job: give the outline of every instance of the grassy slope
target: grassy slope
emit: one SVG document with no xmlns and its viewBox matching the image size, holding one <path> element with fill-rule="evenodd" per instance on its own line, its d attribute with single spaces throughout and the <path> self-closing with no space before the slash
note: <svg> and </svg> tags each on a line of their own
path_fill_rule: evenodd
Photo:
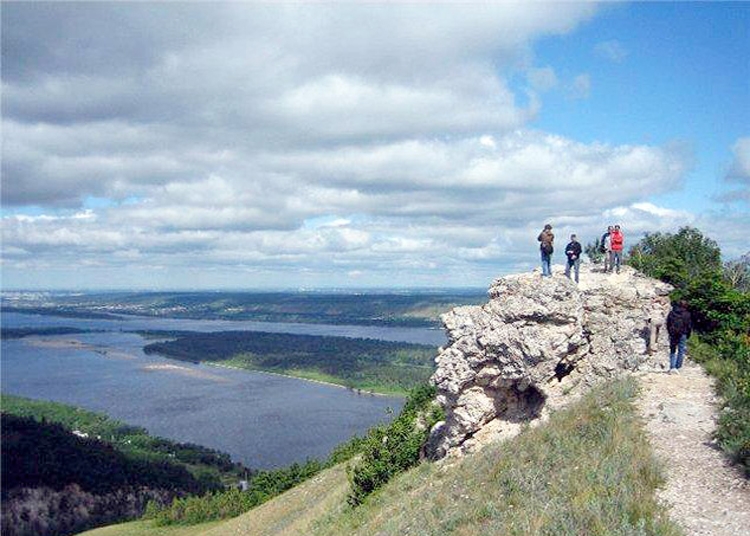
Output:
<svg viewBox="0 0 750 536">
<path fill-rule="evenodd" d="M 209 529 L 197 527 L 178 536 L 218 536 L 242 534 L 271 536 L 316 535 L 480 535 L 484 534 L 529 535 L 644 535 L 675 536 L 681 533 L 668 520 L 654 498 L 654 488 L 660 484 L 660 476 L 639 420 L 632 405 L 635 389 L 633 381 L 625 381 L 597 390 L 572 408 L 555 414 L 548 424 L 528 430 L 515 439 L 503 444 L 490 446 L 481 452 L 450 465 L 426 463 L 400 476 L 354 511 L 344 505 L 348 487 L 343 467 L 334 467 L 302 485 L 240 517 Z M 127 532 L 94 533 L 89 536 L 129 536 Z M 143 536 L 162 536 L 157 532 L 143 531 Z"/>
</svg>

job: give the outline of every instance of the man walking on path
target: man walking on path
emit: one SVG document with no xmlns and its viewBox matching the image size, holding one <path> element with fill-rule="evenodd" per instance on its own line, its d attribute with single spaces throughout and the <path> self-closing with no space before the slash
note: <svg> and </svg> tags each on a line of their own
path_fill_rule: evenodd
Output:
<svg viewBox="0 0 750 536">
<path fill-rule="evenodd" d="M 682 300 L 675 304 L 667 317 L 667 329 L 670 341 L 670 372 L 679 370 L 682 366 L 686 350 L 687 342 L 692 330 L 692 325 L 691 316 L 689 312 L 686 301 Z"/>
<path fill-rule="evenodd" d="M 614 267 L 619 274 L 622 260 L 622 253 L 624 245 L 624 238 L 619 225 L 615 225 L 614 229 L 610 235 L 612 256 L 609 268 L 611 272 Z"/>
<path fill-rule="evenodd" d="M 540 242 L 541 262 L 542 268 L 542 276 L 552 276 L 551 267 L 551 258 L 553 251 L 554 234 L 551 231 L 552 227 L 550 224 L 546 224 L 538 237 L 538 241 Z"/>
<path fill-rule="evenodd" d="M 577 240 L 576 235 L 572 233 L 570 243 L 566 246 L 565 251 L 567 258 L 565 273 L 566 277 L 570 278 L 571 267 L 574 267 L 574 272 L 575 282 L 578 284 L 579 280 L 580 258 L 582 250 L 581 244 Z"/>
</svg>

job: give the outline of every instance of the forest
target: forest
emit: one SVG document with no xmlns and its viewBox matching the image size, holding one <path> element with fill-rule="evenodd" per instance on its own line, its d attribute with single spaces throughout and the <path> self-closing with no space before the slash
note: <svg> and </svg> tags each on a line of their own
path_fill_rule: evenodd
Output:
<svg viewBox="0 0 750 536">
<path fill-rule="evenodd" d="M 2 424 L 2 534 L 9 536 L 33 535 L 37 536 L 73 534 L 99 525 L 137 517 L 142 514 L 148 501 L 168 502 L 173 498 L 189 494 L 201 494 L 217 488 L 195 477 L 184 465 L 162 458 L 125 454 L 105 441 L 75 434 L 60 424 L 3 412 L 1 416 Z"/>
<path fill-rule="evenodd" d="M 0 329 L 0 339 L 17 339 L 32 336 L 62 335 L 88 333 L 92 330 L 81 329 L 72 327 L 50 327 L 42 328 L 38 327 L 30 328 L 10 328 L 3 326 Z"/>
<path fill-rule="evenodd" d="M 426 381 L 432 373 L 435 350 L 432 346 L 369 339 L 240 331 L 180 334 L 175 340 L 151 343 L 144 348 L 145 354 L 156 354 L 175 359 L 193 362 L 217 362 L 241 368 L 266 371 L 331 382 L 352 388 L 391 394 L 404 394 L 410 389 Z"/>
</svg>

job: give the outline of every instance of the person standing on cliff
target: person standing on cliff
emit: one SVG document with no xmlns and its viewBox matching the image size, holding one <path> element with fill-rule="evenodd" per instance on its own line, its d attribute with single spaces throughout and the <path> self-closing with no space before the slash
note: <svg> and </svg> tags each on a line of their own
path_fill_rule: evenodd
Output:
<svg viewBox="0 0 750 536">
<path fill-rule="evenodd" d="M 574 268 L 574 274 L 575 282 L 578 284 L 579 280 L 580 258 L 582 250 L 582 246 L 577 240 L 576 234 L 572 234 L 570 238 L 570 243 L 566 246 L 565 251 L 567 258 L 565 273 L 566 277 L 570 278 L 571 267 Z"/>
<path fill-rule="evenodd" d="M 620 225 L 615 225 L 614 229 L 610 235 L 611 247 L 612 255 L 609 268 L 611 272 L 614 267 L 617 273 L 620 273 L 620 267 L 622 260 L 622 254 L 624 246 L 624 236 L 620 229 Z"/>
<path fill-rule="evenodd" d="M 551 231 L 553 227 L 549 224 L 546 224 L 538 237 L 538 241 L 540 242 L 541 262 L 542 268 L 542 277 L 547 276 L 548 277 L 552 275 L 551 268 L 551 257 L 554 250 L 553 246 L 554 240 L 554 235 Z"/>
<path fill-rule="evenodd" d="M 673 305 L 671 312 L 667 317 L 666 323 L 670 341 L 670 373 L 673 371 L 678 372 L 682 366 L 687 346 L 687 340 L 691 334 L 692 328 L 692 322 L 690 313 L 686 302 L 682 300 Z"/>
</svg>

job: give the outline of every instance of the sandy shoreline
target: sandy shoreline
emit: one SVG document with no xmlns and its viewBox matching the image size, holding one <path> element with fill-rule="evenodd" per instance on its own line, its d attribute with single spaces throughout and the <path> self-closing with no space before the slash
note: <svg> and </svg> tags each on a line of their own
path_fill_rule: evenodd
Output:
<svg viewBox="0 0 750 536">
<path fill-rule="evenodd" d="M 127 359 L 132 360 L 138 357 L 123 351 L 110 348 L 105 346 L 86 343 L 76 339 L 51 340 L 33 337 L 27 337 L 25 343 L 34 347 L 52 349 L 62 349 L 85 350 L 93 352 L 108 358 L 121 359 Z"/>
</svg>

